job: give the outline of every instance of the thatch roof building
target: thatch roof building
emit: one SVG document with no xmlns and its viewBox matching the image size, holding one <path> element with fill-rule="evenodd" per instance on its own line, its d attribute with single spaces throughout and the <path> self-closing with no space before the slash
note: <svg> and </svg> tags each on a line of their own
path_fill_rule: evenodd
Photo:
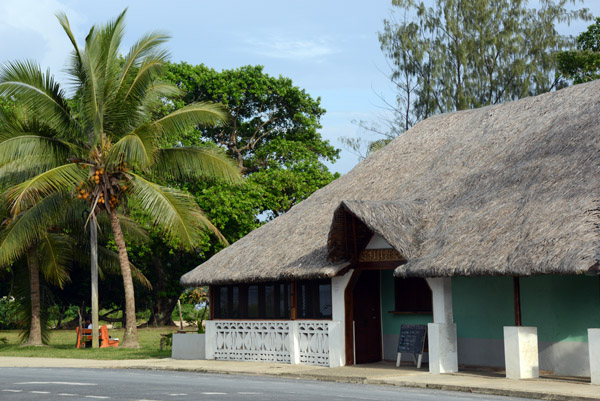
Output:
<svg viewBox="0 0 600 401">
<path fill-rule="evenodd" d="M 350 172 L 318 191 L 283 215 L 246 236 L 181 278 L 183 285 L 219 284 L 332 277 L 349 265 L 348 246 L 344 242 L 344 213 L 353 216 L 372 232 L 380 235 L 407 260 L 396 269 L 396 275 L 421 277 L 493 275 L 575 274 L 598 273 L 600 254 L 599 203 L 600 195 L 600 80 L 509 103 L 436 116 L 423 121 L 359 164 Z"/>
</svg>

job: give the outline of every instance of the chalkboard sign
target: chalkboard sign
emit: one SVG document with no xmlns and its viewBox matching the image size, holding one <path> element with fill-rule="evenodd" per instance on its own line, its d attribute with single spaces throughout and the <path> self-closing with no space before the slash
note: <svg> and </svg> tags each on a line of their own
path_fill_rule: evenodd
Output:
<svg viewBox="0 0 600 401">
<path fill-rule="evenodd" d="M 427 325 L 402 325 L 398 343 L 397 352 L 400 353 L 408 353 L 419 354 L 423 352 L 424 342 L 426 333 Z"/>
</svg>

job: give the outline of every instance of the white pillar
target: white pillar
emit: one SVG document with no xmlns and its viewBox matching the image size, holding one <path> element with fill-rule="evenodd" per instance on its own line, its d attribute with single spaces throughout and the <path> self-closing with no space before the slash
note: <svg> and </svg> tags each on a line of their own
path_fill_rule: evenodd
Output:
<svg viewBox="0 0 600 401">
<path fill-rule="evenodd" d="M 452 298 L 452 287 L 451 278 L 427 278 L 426 280 L 432 291 L 433 303 L 433 315 L 434 323 L 428 324 L 429 372 L 435 374 L 458 372 L 457 337 L 456 326 L 453 321 Z"/>
<path fill-rule="evenodd" d="M 451 278 L 427 278 L 426 280 L 432 292 L 433 304 L 433 317 L 434 323 L 453 323 L 452 294 L 452 289 Z"/>
<path fill-rule="evenodd" d="M 329 361 L 329 366 L 334 367 L 345 366 L 345 347 L 343 346 L 345 338 L 343 336 L 344 331 L 341 322 L 337 321 L 332 321 L 328 323 Z"/>
<path fill-rule="evenodd" d="M 215 360 L 216 340 L 217 332 L 216 325 L 215 321 L 207 320 L 205 326 L 205 358 L 208 360 Z"/>
<path fill-rule="evenodd" d="M 600 385 L 600 328 L 588 329 L 588 343 L 589 349 L 590 367 L 591 383 L 595 385 Z"/>
<path fill-rule="evenodd" d="M 336 323 L 334 326 L 330 325 L 329 338 L 330 367 L 346 365 L 345 342 L 345 318 L 346 314 L 345 307 L 345 291 L 354 270 L 351 270 L 342 276 L 336 276 L 331 278 L 332 292 L 332 324 Z"/>
<path fill-rule="evenodd" d="M 510 379 L 526 379 L 539 377 L 539 367 L 538 344 L 537 327 L 510 326 L 504 328 L 504 345 L 505 357 L 506 377 Z"/>
<path fill-rule="evenodd" d="M 290 359 L 290 364 L 300 364 L 300 340 L 299 323 L 296 321 L 290 321 L 289 343 Z"/>
</svg>

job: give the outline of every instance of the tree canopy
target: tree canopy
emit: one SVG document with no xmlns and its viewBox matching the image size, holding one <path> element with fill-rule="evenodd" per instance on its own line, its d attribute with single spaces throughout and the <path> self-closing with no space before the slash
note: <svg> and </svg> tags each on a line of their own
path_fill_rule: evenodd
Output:
<svg viewBox="0 0 600 401">
<path fill-rule="evenodd" d="M 77 44 L 66 16 L 62 14 L 57 17 L 74 49 L 68 71 L 76 98 L 67 99 L 65 92 L 49 73 L 44 73 L 35 62 L 9 62 L 0 68 L 0 94 L 12 99 L 27 112 L 23 118 L 6 119 L 0 137 L 0 157 L 1 177 L 11 177 L 10 186 L 1 196 L 13 218 L 54 195 L 73 196 L 90 209 L 90 224 L 96 224 L 97 215 L 108 214 L 121 270 L 125 295 L 126 329 L 122 346 L 138 347 L 134 289 L 123 229 L 123 215 L 133 207 L 144 212 L 147 224 L 160 229 L 163 234 L 186 247 L 195 247 L 200 239 L 202 229 L 210 229 L 224 242 L 223 237 L 202 212 L 191 196 L 175 188 L 158 184 L 155 180 L 181 180 L 215 176 L 231 182 L 240 181 L 239 170 L 223 153 L 214 148 L 182 146 L 161 147 L 162 139 L 177 132 L 186 132 L 191 126 L 221 125 L 230 118 L 224 106 L 208 102 L 192 103 L 159 118 L 154 118 L 156 109 L 167 96 L 174 97 L 181 94 L 180 88 L 159 79 L 168 54 L 162 47 L 168 37 L 155 31 L 140 38 L 123 58 L 119 51 L 124 32 L 125 11 L 114 20 L 102 25 L 92 27 L 82 48 Z M 30 248 L 36 239 L 31 233 L 22 236 L 6 254 L 19 254 Z"/>
<path fill-rule="evenodd" d="M 553 90 L 566 84 L 557 73 L 556 52 L 573 47 L 572 39 L 558 33 L 555 25 L 580 18 L 590 19 L 587 9 L 569 10 L 566 5 L 578 3 L 576 0 L 540 0 L 537 9 L 528 8 L 528 0 L 435 0 L 431 7 L 414 0 L 392 0 L 393 17 L 384 21 L 384 29 L 379 35 L 381 48 L 392 66 L 391 78 L 397 89 L 396 131 L 392 135 L 403 132 L 419 121 L 435 114 L 484 106 L 504 102 Z"/>
<path fill-rule="evenodd" d="M 600 17 L 595 19 L 595 23 L 589 26 L 586 31 L 577 36 L 577 49 L 558 53 L 558 68 L 560 72 L 565 78 L 570 79 L 576 84 L 591 81 L 600 78 Z"/>
<path fill-rule="evenodd" d="M 204 101 L 218 102 L 228 107 L 232 115 L 232 123 L 220 128 L 203 127 L 189 132 L 184 136 L 172 137 L 171 141 L 191 145 L 209 142 L 221 147 L 234 159 L 248 178 L 244 192 L 254 199 L 256 212 L 267 218 L 275 217 L 285 211 L 337 177 L 325 166 L 324 161 L 334 162 L 339 156 L 339 150 L 323 139 L 319 131 L 321 127 L 320 120 L 325 111 L 320 105 L 320 98 L 314 99 L 304 90 L 294 85 L 291 79 L 283 77 L 272 77 L 265 73 L 262 66 L 246 66 L 229 70 L 217 71 L 204 65 L 193 66 L 186 63 L 168 64 L 164 78 L 185 91 L 186 95 L 180 99 L 175 99 L 162 110 L 170 112 L 193 102 Z M 227 196 L 218 189 L 212 190 L 205 188 L 213 194 L 207 198 L 220 198 L 220 203 L 247 202 L 249 198 L 235 189 L 236 198 L 222 199 Z M 246 234 L 247 230 L 243 229 L 237 234 L 238 238 Z M 220 214 L 222 219 L 227 214 Z"/>
</svg>

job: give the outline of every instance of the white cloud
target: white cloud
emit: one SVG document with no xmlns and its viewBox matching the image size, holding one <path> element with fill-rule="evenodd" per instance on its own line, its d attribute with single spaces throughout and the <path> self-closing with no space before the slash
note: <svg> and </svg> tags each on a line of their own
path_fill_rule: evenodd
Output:
<svg viewBox="0 0 600 401">
<path fill-rule="evenodd" d="M 56 19 L 55 14 L 59 12 L 66 12 L 71 22 L 72 29 L 76 31 L 74 27 L 81 18 L 71 8 L 57 0 L 19 0 L 15 1 L 9 0 L 0 0 L 0 35 L 3 39 L 0 43 L 0 62 L 18 59 L 31 59 L 37 61 L 43 69 L 50 68 L 54 75 L 60 76 L 68 56 L 72 48 L 70 42 Z"/>
<path fill-rule="evenodd" d="M 268 39 L 245 39 L 246 45 L 250 46 L 250 50 L 255 53 L 268 57 L 293 60 L 321 60 L 326 56 L 336 53 L 338 51 L 325 39 L 312 40 L 304 39 L 286 39 L 279 37 Z"/>
</svg>

